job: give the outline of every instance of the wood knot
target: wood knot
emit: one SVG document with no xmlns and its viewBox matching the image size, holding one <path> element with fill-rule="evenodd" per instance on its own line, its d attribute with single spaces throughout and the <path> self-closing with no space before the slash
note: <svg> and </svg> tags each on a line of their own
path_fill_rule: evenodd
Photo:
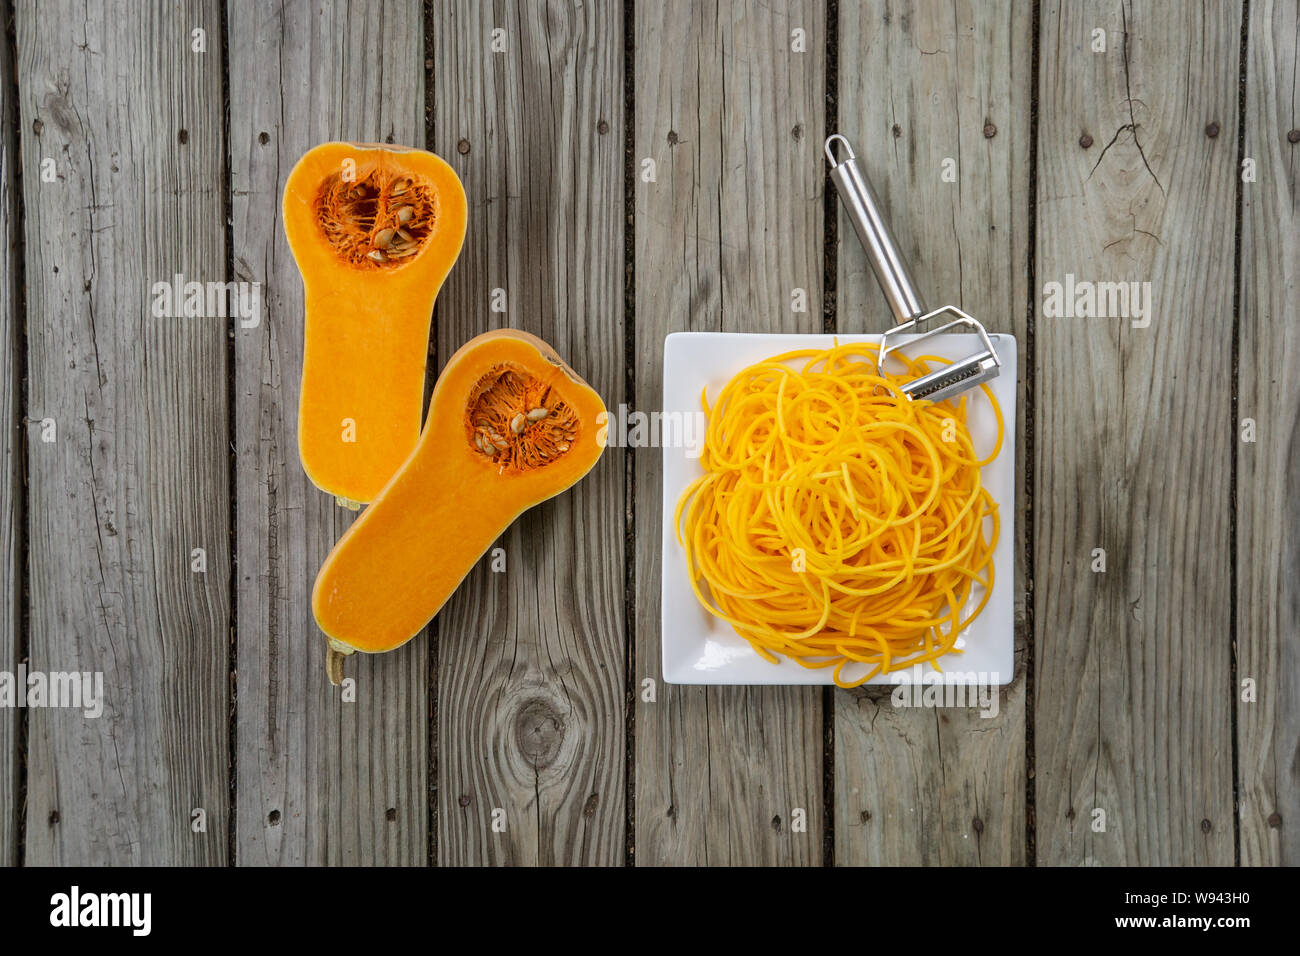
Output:
<svg viewBox="0 0 1300 956">
<path fill-rule="evenodd" d="M 1080 136 L 1078 142 L 1081 148 L 1086 149 L 1090 148 L 1093 144 L 1093 138 L 1086 132 Z"/>
<path fill-rule="evenodd" d="M 983 128 L 983 134 L 985 138 L 993 138 L 997 132 L 997 126 L 990 121 L 985 124 Z"/>
<path fill-rule="evenodd" d="M 516 742 L 528 763 L 536 770 L 552 764 L 559 753 L 565 734 L 565 719 L 548 698 L 535 697 L 525 702 L 515 719 L 515 732 Z"/>
<path fill-rule="evenodd" d="M 1205 128 L 1206 135 L 1210 138 L 1217 138 L 1220 132 L 1220 124 L 1216 121 L 1211 121 Z"/>
<path fill-rule="evenodd" d="M 281 812 L 278 810 L 272 810 L 268 815 L 267 821 L 269 826 L 278 826 L 281 819 Z"/>
<path fill-rule="evenodd" d="M 396 808 L 388 808 L 385 812 L 385 817 L 386 821 L 391 822 L 396 821 L 397 817 L 397 812 Z"/>
<path fill-rule="evenodd" d="M 470 151 L 470 144 L 467 139 L 461 138 L 457 144 L 457 150 L 459 154 L 464 155 L 468 154 Z"/>
<path fill-rule="evenodd" d="M 80 137 L 83 129 L 82 121 L 68 97 L 58 93 L 52 93 L 46 96 L 41 106 L 41 112 L 55 123 L 56 127 L 66 134 L 69 138 Z"/>
<path fill-rule="evenodd" d="M 977 816 L 972 819 L 972 827 L 977 834 L 981 834 L 984 830 L 984 823 L 980 817 Z"/>
<path fill-rule="evenodd" d="M 38 118 L 33 121 L 32 127 L 35 135 L 40 136 L 43 131 L 44 125 L 42 121 Z"/>
<path fill-rule="evenodd" d="M 462 808 L 466 808 L 470 806 L 471 802 L 470 796 L 466 794 L 462 794 L 458 799 L 458 805 Z"/>
<path fill-rule="evenodd" d="M 597 131 L 599 135 L 604 135 L 608 133 L 610 129 L 609 123 L 603 119 L 597 122 Z"/>
<path fill-rule="evenodd" d="M 583 809 L 583 815 L 588 818 L 593 817 L 598 805 L 598 793 L 591 793 L 585 802 Z"/>
<path fill-rule="evenodd" d="M 892 127 L 892 133 L 895 138 L 901 138 L 902 134 L 902 130 L 900 124 L 894 124 Z"/>
<path fill-rule="evenodd" d="M 48 822 L 50 826 L 54 826 L 60 823 L 61 820 L 61 816 L 58 810 L 52 810 L 49 815 Z"/>
<path fill-rule="evenodd" d="M 667 142 L 670 147 L 678 145 L 679 139 L 678 135 L 674 130 L 670 130 L 667 135 Z"/>
<path fill-rule="evenodd" d="M 1200 828 L 1202 832 L 1207 834 L 1211 832 L 1212 828 L 1211 820 L 1207 819 L 1203 819 L 1200 823 Z"/>
<path fill-rule="evenodd" d="M 189 140 L 189 134 L 187 129 L 182 128 L 178 130 L 177 137 L 179 144 L 186 145 Z"/>
<path fill-rule="evenodd" d="M 1267 821 L 1268 825 L 1272 828 L 1280 828 L 1282 821 L 1281 815 L 1275 811 L 1268 816 Z"/>
<path fill-rule="evenodd" d="M 1292 128 L 1287 134 L 1287 139 L 1289 143 L 1294 144 L 1300 143 L 1300 128 Z"/>
</svg>

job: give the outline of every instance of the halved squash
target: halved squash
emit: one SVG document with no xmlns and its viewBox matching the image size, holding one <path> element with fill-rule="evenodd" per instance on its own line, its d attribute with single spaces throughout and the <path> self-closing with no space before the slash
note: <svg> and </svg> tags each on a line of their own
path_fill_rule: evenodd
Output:
<svg viewBox="0 0 1300 956">
<path fill-rule="evenodd" d="M 298 428 L 300 456 L 307 475 L 318 487 L 349 503 L 370 502 L 412 451 L 419 437 L 430 321 L 435 297 L 461 250 L 466 230 L 467 206 L 464 190 L 452 167 L 434 154 L 401 146 L 332 142 L 315 147 L 303 156 L 287 178 L 283 200 L 286 237 L 303 277 L 305 292 L 305 341 Z"/>
<path fill-rule="evenodd" d="M 605 407 L 599 396 L 545 342 L 528 333 L 505 329 L 477 336 L 452 355 L 435 386 L 425 427 L 413 453 L 334 547 L 318 574 L 311 600 L 316 621 L 330 641 L 330 677 L 337 682 L 343 653 L 388 651 L 412 639 L 433 618 L 482 555 L 521 512 L 571 487 L 597 463 L 605 441 Z"/>
</svg>

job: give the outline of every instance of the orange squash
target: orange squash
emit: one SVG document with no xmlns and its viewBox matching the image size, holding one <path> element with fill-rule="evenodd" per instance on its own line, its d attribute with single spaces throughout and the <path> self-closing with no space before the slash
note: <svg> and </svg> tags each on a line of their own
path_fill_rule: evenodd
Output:
<svg viewBox="0 0 1300 956">
<path fill-rule="evenodd" d="M 605 407 L 599 396 L 541 339 L 520 331 L 504 329 L 477 336 L 452 355 L 435 386 L 425 427 L 411 456 L 334 547 L 317 576 L 311 602 L 316 621 L 330 641 L 330 678 L 337 683 L 343 655 L 356 651 L 383 652 L 404 644 L 425 627 L 492 543 L 525 510 L 571 487 L 596 464 L 605 443 Z"/>
<path fill-rule="evenodd" d="M 350 506 L 371 501 L 412 451 L 420 435 L 428 336 L 435 296 L 463 247 L 468 208 L 463 188 L 453 169 L 435 154 L 399 146 L 332 142 L 315 147 L 304 155 L 287 178 L 283 200 L 285 232 L 305 285 L 304 354 L 298 428 L 301 463 L 312 482 Z"/>
</svg>

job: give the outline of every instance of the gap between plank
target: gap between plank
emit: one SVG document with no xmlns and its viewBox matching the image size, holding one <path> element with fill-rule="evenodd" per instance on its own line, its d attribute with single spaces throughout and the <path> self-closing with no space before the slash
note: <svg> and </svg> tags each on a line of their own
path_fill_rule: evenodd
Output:
<svg viewBox="0 0 1300 956">
<path fill-rule="evenodd" d="M 236 370 L 236 321 L 233 312 L 228 327 L 226 347 L 226 390 L 228 427 L 229 563 L 228 736 L 228 771 L 227 866 L 234 867 L 237 861 L 237 693 L 238 633 L 237 536 L 238 520 Z M 230 136 L 229 9 L 223 1 L 220 27 L 223 155 L 222 198 L 227 284 L 236 281 L 234 266 L 232 180 L 233 172 L 232 147 Z"/>
<path fill-rule="evenodd" d="M 1035 677 L 1036 641 L 1035 618 L 1035 524 L 1034 503 L 1035 483 L 1036 339 L 1037 225 L 1040 47 L 1041 10 L 1039 0 L 1034 0 L 1032 17 L 1028 194 L 1027 283 L 1025 350 L 1024 426 L 1025 550 L 1025 633 L 1026 645 L 1025 668 L 1025 866 L 1036 867 L 1035 704 Z"/>
<path fill-rule="evenodd" d="M 438 665 L 438 616 L 428 626 L 429 646 L 426 679 L 428 703 L 426 754 L 426 795 L 427 865 L 432 868 L 438 865 L 439 790 L 438 785 L 439 762 Z M 436 108 L 434 6 L 433 0 L 423 0 L 422 8 L 424 87 L 424 137 L 426 150 L 435 152 L 436 130 Z M 422 421 L 425 417 L 439 370 L 438 343 L 438 299 L 435 299 L 428 345 Z"/>
<path fill-rule="evenodd" d="M 13 163 L 12 235 L 13 241 L 13 286 L 11 306 L 15 326 L 10 335 L 10 345 L 14 351 L 15 375 L 10 387 L 16 390 L 14 405 L 17 419 L 10 427 L 18 428 L 12 454 L 11 477 L 16 490 L 17 512 L 14 516 L 15 554 L 20 559 L 9 594 L 17 607 L 17 625 L 13 636 L 15 666 L 27 658 L 30 620 L 30 583 L 28 571 L 29 513 L 29 495 L 26 474 L 28 447 L 28 390 L 25 246 L 25 208 L 19 147 L 21 139 L 15 11 L 12 0 L 0 0 L 0 14 L 4 21 L 3 39 L 9 58 L 9 72 L 0 82 L 9 87 L 12 119 L 0 132 Z M 29 742 L 28 708 L 14 708 L 15 749 L 10 758 L 13 762 L 15 847 L 14 864 L 25 866 L 27 783 L 27 757 Z"/>
<path fill-rule="evenodd" d="M 636 682 L 635 573 L 636 564 L 635 533 L 636 498 L 635 491 L 635 451 L 629 444 L 624 451 L 625 508 L 624 515 L 625 736 L 625 843 L 624 866 L 635 866 L 635 722 Z M 624 204 L 624 401 L 635 395 L 635 190 L 634 184 L 635 114 L 635 0 L 625 0 L 623 8 Z"/>
<path fill-rule="evenodd" d="M 1237 651 L 1238 629 L 1238 452 L 1239 442 L 1234 436 L 1229 472 L 1229 546 L 1230 568 L 1229 649 L 1229 676 L 1232 783 L 1232 803 L 1234 866 L 1241 866 L 1240 779 L 1238 725 L 1238 660 Z M 1236 174 L 1235 195 L 1234 278 L 1232 304 L 1230 433 L 1236 436 L 1239 418 L 1240 313 L 1242 289 L 1242 251 L 1244 188 L 1241 176 Z M 1248 26 L 1250 18 L 1250 0 L 1243 0 L 1239 47 L 1237 147 L 1236 169 L 1241 170 L 1245 155 L 1245 131 L 1247 100 L 1248 48 Z"/>
<path fill-rule="evenodd" d="M 822 689 L 823 753 L 822 757 L 823 805 L 823 866 L 832 868 L 835 864 L 835 698 L 838 688 L 833 685 Z M 837 332 L 837 282 L 838 208 L 836 191 L 827 187 L 825 178 L 823 184 L 824 265 L 823 280 L 823 333 Z M 826 17 L 824 135 L 838 132 L 838 0 L 827 0 Z"/>
</svg>

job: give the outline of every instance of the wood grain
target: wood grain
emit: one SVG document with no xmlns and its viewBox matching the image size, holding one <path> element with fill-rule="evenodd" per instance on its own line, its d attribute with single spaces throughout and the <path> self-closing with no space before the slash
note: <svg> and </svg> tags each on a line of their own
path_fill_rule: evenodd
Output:
<svg viewBox="0 0 1300 956">
<path fill-rule="evenodd" d="M 634 141 L 636 329 L 634 357 L 635 409 L 661 410 L 663 338 L 672 331 L 812 332 L 821 330 L 823 220 L 822 209 L 826 9 L 820 2 L 675 2 L 635 5 Z M 661 451 L 635 449 L 635 761 L 635 861 L 639 864 L 820 864 L 824 823 L 822 784 L 822 693 L 807 687 L 695 687 L 662 683 L 660 611 Z M 792 289 L 806 290 L 808 312 L 792 312 Z M 655 702 L 643 702 L 639 692 L 644 679 L 656 681 Z M 791 51 L 793 30 L 804 30 L 806 52 Z M 657 164 L 654 183 L 640 179 L 647 158 Z M 804 810 L 806 831 L 791 832 L 796 810 Z"/>
<path fill-rule="evenodd" d="M 674 330 L 822 331 L 827 0 L 673 0 L 622 5 L 545 0 L 259 3 L 253 0 L 75 4 L 14 0 L 15 48 L 0 48 L 0 671 L 14 671 L 25 642 L 34 670 L 103 672 L 106 710 L 97 720 L 71 708 L 0 711 L 0 864 L 217 865 L 408 864 L 476 864 L 766 864 L 821 864 L 829 799 L 837 864 L 1024 864 L 1069 864 L 1294 864 L 1300 861 L 1300 652 L 1290 623 L 1300 613 L 1299 152 L 1300 1 L 1250 0 L 1247 25 L 1244 144 L 1238 143 L 1242 0 L 1200 5 L 1137 0 L 1040 0 L 1039 71 L 1033 75 L 1033 5 L 887 0 L 836 3 L 837 125 L 854 143 L 929 300 L 952 301 L 1021 341 L 1021 381 L 1016 503 L 1016 675 L 992 721 L 972 711 L 894 709 L 886 692 L 666 686 L 660 659 L 661 452 L 613 447 L 579 486 L 523 516 L 501 539 L 507 572 L 476 567 L 430 633 L 392 654 L 350 659 L 356 703 L 329 687 L 308 596 L 319 564 L 352 518 L 303 476 L 296 443 L 303 290 L 279 220 L 282 183 L 303 151 L 331 138 L 428 145 L 461 173 L 472 207 L 466 248 L 439 301 L 431 370 L 474 334 L 507 324 L 543 335 L 616 407 L 661 408 L 663 336 Z M 183 278 L 261 283 L 261 321 L 154 318 L 152 285 Z M 1075 280 L 1151 282 L 1152 322 L 1044 315 L 1044 283 Z M 839 331 L 879 331 L 890 319 L 858 241 L 840 212 L 834 267 Z M 1031 95 L 1037 95 L 1036 223 L 1029 194 Z M 624 316 L 626 229 L 632 229 L 634 313 Z M 1233 843 L 1233 743 L 1237 750 L 1240 844 Z M 1238 289 L 1237 396 L 1232 395 L 1234 288 Z M 1034 769 L 1035 818 L 1026 819 L 1026 756 Z M 29 567 L 30 621 L 23 635 L 23 563 Z M 822 793 L 825 758 L 834 759 L 834 794 Z M 807 290 L 808 312 L 791 312 L 792 289 Z M 206 573 L 191 572 L 192 548 L 206 550 Z M 939 179 L 943 159 L 956 160 L 957 182 Z M 1240 183 L 1239 145 L 1257 179 Z M 1241 269 L 1233 275 L 1239 196 Z"/>
<path fill-rule="evenodd" d="M 1300 651 L 1293 624 L 1300 614 L 1300 329 L 1294 317 L 1300 289 L 1300 147 L 1288 141 L 1288 133 L 1300 127 L 1300 5 L 1294 0 L 1260 0 L 1249 5 L 1245 155 L 1256 163 L 1257 180 L 1243 185 L 1238 423 L 1237 554 L 1237 692 L 1241 863 L 1249 865 L 1295 865 L 1300 863 L 1300 766 L 1295 757 L 1300 743 Z M 1255 442 L 1242 441 L 1242 419 L 1255 421 Z M 1242 681 L 1254 681 L 1254 701 L 1242 700 Z"/>
<path fill-rule="evenodd" d="M 18 107 L 14 77 L 13 51 L 7 35 L 0 38 L 0 259 L 5 274 L 0 283 L 0 378 L 4 383 L 0 396 L 0 510 L 0 622 L 0 673 L 13 674 L 18 663 L 22 605 L 23 525 L 22 495 L 24 482 L 22 403 L 23 338 L 18 167 L 16 128 Z M 0 866 L 13 866 L 19 862 L 17 797 L 19 784 L 21 711 L 14 709 L 0 713 Z"/>
<path fill-rule="evenodd" d="M 840 4 L 839 123 L 888 211 L 889 221 L 930 309 L 952 302 L 982 321 L 989 330 L 1015 334 L 1020 345 L 1017 475 L 1024 476 L 1027 347 L 1024 304 L 1027 300 L 1032 9 L 1028 3 L 958 6 L 937 0 L 899 4 Z M 1024 518 L 1028 509 L 1027 489 L 1018 477 L 1016 501 L 1002 504 L 1015 516 L 1016 668 L 1014 682 L 1002 690 L 996 717 L 983 717 L 975 708 L 895 708 L 888 689 L 835 691 L 835 861 L 847 865 L 1016 865 L 1025 862 L 1025 677 L 1023 659 L 1027 638 Z M 881 332 L 895 322 L 851 223 L 839 203 L 837 329 L 846 332 Z M 956 181 L 942 179 L 946 160 L 955 163 Z"/>
<path fill-rule="evenodd" d="M 345 674 L 356 681 L 356 702 L 346 702 L 325 676 L 325 642 L 311 615 L 310 596 L 316 571 L 352 517 L 306 479 L 298 457 L 296 431 L 303 344 L 303 284 L 284 237 L 280 203 L 285 180 L 297 159 L 308 149 L 328 139 L 423 145 L 423 15 L 418 0 L 392 0 L 381 5 L 347 2 L 268 4 L 238 0 L 228 10 L 234 270 L 237 278 L 264 284 L 264 320 L 256 329 L 235 328 L 238 679 L 236 856 L 238 864 L 358 864 L 423 865 L 428 857 L 427 754 L 429 638 L 424 635 L 388 655 L 350 657 Z"/>
<path fill-rule="evenodd" d="M 110 3 L 93 17 L 79 7 L 21 1 L 15 9 L 25 219 L 29 389 L 30 558 L 31 578 L 30 659 L 36 671 L 101 672 L 106 703 L 101 718 L 89 719 L 79 709 L 31 709 L 25 861 L 34 864 L 219 864 L 226 860 L 228 800 L 227 720 L 229 535 L 225 320 L 212 318 L 154 318 L 152 286 L 179 274 L 192 281 L 224 279 L 222 89 L 219 3 L 193 0 L 162 6 Z M 208 53 L 191 52 L 193 29 L 207 30 Z M 190 570 L 194 548 L 206 549 L 206 574 Z M 58 441 L 42 442 L 42 418 L 55 422 Z M 191 811 L 206 811 L 206 833 L 191 830 Z M 57 178 L 45 182 L 39 171 L 50 160 Z"/>
<path fill-rule="evenodd" d="M 1177 18 L 1162 3 L 1049 3 L 1041 8 L 1037 252 L 1039 281 L 1149 281 L 1154 306 L 1149 327 L 1135 327 L 1129 318 L 1047 318 L 1040 302 L 1037 329 L 1035 605 L 1036 634 L 1035 726 L 1038 863 L 1047 864 L 1225 865 L 1233 863 L 1233 794 L 1229 636 L 1231 599 L 1230 514 L 1232 302 L 1235 215 L 1240 3 L 1180 6 Z M 1106 30 L 1107 52 L 1091 52 L 1093 28 Z M 1105 573 L 1091 570 L 1097 548 L 1105 549 Z M 1105 811 L 1105 831 L 1097 832 L 1095 810 Z"/>
<path fill-rule="evenodd" d="M 506 571 L 493 573 L 486 558 L 474 569 L 439 617 L 438 853 L 441 864 L 617 864 L 624 859 L 624 459 L 612 448 L 577 487 L 522 515 L 497 543 L 505 552 Z M 471 208 L 466 245 L 438 306 L 438 351 L 443 361 L 473 335 L 501 326 L 521 327 L 546 339 L 615 409 L 623 400 L 623 139 L 621 17 L 617 4 L 506 2 L 493 6 L 462 0 L 439 6 L 434 22 L 435 143 L 464 180 Z M 506 294 L 506 312 L 490 311 L 494 288 Z"/>
</svg>

